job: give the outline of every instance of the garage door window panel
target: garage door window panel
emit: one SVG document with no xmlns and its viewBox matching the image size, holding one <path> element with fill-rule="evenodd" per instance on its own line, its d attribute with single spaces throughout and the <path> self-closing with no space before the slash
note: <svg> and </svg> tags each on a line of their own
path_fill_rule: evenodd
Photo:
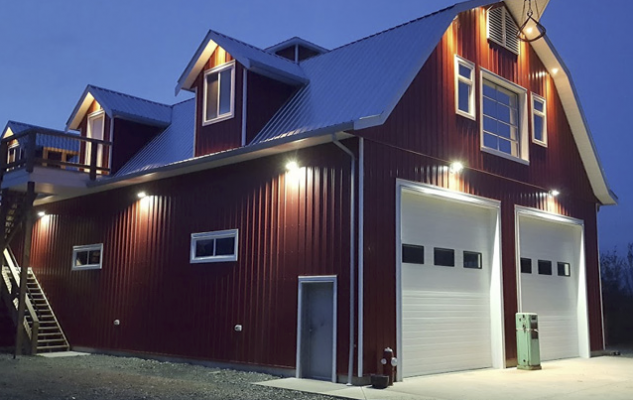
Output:
<svg viewBox="0 0 633 400">
<path fill-rule="evenodd" d="M 455 251 L 452 249 L 438 248 L 434 248 L 434 265 L 438 266 L 453 267 L 455 266 Z"/>
<path fill-rule="evenodd" d="M 463 267 L 469 269 L 482 269 L 482 253 L 477 252 L 463 251 Z"/>
<path fill-rule="evenodd" d="M 418 264 L 423 265 L 424 263 L 424 258 L 425 254 L 424 250 L 424 246 L 405 244 L 403 244 L 402 249 L 402 263 Z"/>
<path fill-rule="evenodd" d="M 521 258 L 520 264 L 521 272 L 521 273 L 528 274 L 532 274 L 532 260 L 528 258 Z"/>
<path fill-rule="evenodd" d="M 538 271 L 539 275 L 552 275 L 552 263 L 551 261 L 539 260 L 538 263 Z"/>
<path fill-rule="evenodd" d="M 558 263 L 558 276 L 569 277 L 571 276 L 571 267 L 569 263 L 559 262 Z"/>
</svg>

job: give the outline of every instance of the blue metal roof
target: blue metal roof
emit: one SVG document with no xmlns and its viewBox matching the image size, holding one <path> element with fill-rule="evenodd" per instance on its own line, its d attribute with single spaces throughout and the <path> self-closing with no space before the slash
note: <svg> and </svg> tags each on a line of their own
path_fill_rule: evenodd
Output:
<svg viewBox="0 0 633 400">
<path fill-rule="evenodd" d="M 9 120 L 3 132 L 4 134 L 9 127 L 14 135 L 31 130 L 41 134 L 36 134 L 36 147 L 44 147 L 79 152 L 80 142 L 76 139 L 79 135 L 76 133 L 71 133 L 30 124 Z M 18 138 L 18 143 L 22 146 L 26 145 L 27 137 Z M 46 133 L 51 133 L 64 135 L 65 137 L 46 135 Z"/>
<path fill-rule="evenodd" d="M 259 143 L 287 136 L 319 130 L 327 127 L 350 123 L 357 129 L 383 123 L 413 80 L 459 11 L 455 6 L 338 48 L 299 63 L 311 83 L 299 90 L 293 98 L 272 118 L 255 138 L 253 143 Z"/>
<path fill-rule="evenodd" d="M 195 109 L 195 99 L 191 99 L 177 104 L 172 107 L 172 121 L 170 126 L 155 137 L 125 164 L 114 176 L 120 176 L 156 168 L 169 164 L 193 158 L 194 154 L 194 131 Z"/>
<path fill-rule="evenodd" d="M 218 46 L 225 50 L 241 64 L 247 69 L 261 74 L 277 80 L 291 84 L 305 84 L 308 80 L 300 66 L 285 58 L 270 53 L 251 45 L 214 31 L 210 30 L 179 79 L 176 89 L 176 94 L 182 89 L 190 89 L 193 82 L 214 50 Z"/>
<path fill-rule="evenodd" d="M 88 85 L 85 90 L 76 106 L 67 123 L 68 129 L 76 129 L 91 103 L 90 95 L 99 103 L 109 117 L 118 117 L 138 122 L 152 125 L 165 126 L 169 125 L 171 121 L 171 107 L 168 105 L 148 100 L 92 85 Z"/>
</svg>

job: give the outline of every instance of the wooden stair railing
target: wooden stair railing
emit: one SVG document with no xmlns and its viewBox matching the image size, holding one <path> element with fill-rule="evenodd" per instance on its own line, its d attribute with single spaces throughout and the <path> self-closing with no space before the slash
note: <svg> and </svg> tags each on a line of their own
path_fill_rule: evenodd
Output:
<svg viewBox="0 0 633 400">
<path fill-rule="evenodd" d="M 28 345 L 30 354 L 34 355 L 40 353 L 59 351 L 67 351 L 70 347 L 66 337 L 38 280 L 33 272 L 29 267 L 27 284 L 28 290 L 26 298 L 26 309 L 24 325 L 29 341 Z M 0 282 L 0 294 L 11 311 L 11 315 L 15 325 L 17 321 L 18 293 L 20 280 L 19 267 L 11 250 L 7 248 L 4 252 L 4 264 L 2 270 L 2 282 Z"/>
</svg>

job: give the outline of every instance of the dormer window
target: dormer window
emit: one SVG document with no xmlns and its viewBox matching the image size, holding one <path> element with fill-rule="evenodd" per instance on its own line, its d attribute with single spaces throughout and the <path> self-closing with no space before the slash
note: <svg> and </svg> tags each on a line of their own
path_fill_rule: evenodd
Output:
<svg viewBox="0 0 633 400">
<path fill-rule="evenodd" d="M 87 119 L 87 129 L 86 136 L 93 139 L 104 140 L 105 114 L 103 110 L 99 110 L 89 115 Z M 87 143 L 85 153 L 85 164 L 90 166 L 92 152 L 94 148 L 97 153 L 96 159 L 97 161 L 96 167 L 103 167 L 103 145 Z M 102 173 L 99 170 L 98 173 Z"/>
<path fill-rule="evenodd" d="M 235 62 L 230 62 L 208 70 L 204 75 L 204 117 L 203 125 L 214 123 L 226 119 L 233 118 L 234 112 Z"/>
</svg>

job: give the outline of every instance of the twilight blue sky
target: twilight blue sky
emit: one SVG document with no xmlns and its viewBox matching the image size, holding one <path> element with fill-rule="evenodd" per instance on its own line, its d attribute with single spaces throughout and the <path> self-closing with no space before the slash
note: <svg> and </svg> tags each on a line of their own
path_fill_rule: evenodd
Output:
<svg viewBox="0 0 633 400">
<path fill-rule="evenodd" d="M 209 28 L 260 47 L 267 47 L 293 36 L 300 36 L 328 48 L 333 48 L 451 5 L 458 0 L 320 0 L 311 2 L 298 0 L 112 0 L 105 2 L 78 0 L 48 1 L 22 0 L 18 1 L 0 0 L 0 15 L 4 18 L 0 28 L 0 126 L 10 119 L 62 129 L 85 87 L 88 83 L 171 104 L 187 98 L 187 94 L 174 97 L 174 88 L 178 78 Z M 542 22 L 548 29 L 548 34 L 571 71 L 611 187 L 620 196 L 621 205 L 604 208 L 599 212 L 601 249 L 623 248 L 625 243 L 633 241 L 633 183 L 627 162 L 633 148 L 633 131 L 626 122 L 633 100 L 625 97 L 633 92 L 633 75 L 630 71 L 633 49 L 628 41 L 630 20 L 633 16 L 633 0 L 551 0 Z"/>
</svg>

